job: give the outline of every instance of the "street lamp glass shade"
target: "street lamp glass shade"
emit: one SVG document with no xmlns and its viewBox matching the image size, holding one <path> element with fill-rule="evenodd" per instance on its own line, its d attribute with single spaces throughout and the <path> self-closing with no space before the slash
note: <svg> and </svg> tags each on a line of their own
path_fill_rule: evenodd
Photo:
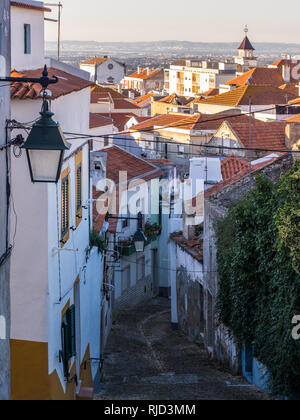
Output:
<svg viewBox="0 0 300 420">
<path fill-rule="evenodd" d="M 133 241 L 135 246 L 136 252 L 144 252 L 146 241 L 146 239 L 142 231 L 140 230 L 138 230 L 135 234 L 133 238 Z"/>
<path fill-rule="evenodd" d="M 58 123 L 57 123 L 51 118 L 54 114 L 48 111 L 48 105 L 45 101 L 41 114 L 41 117 L 33 126 L 25 143 L 22 148 L 26 149 L 31 178 L 33 182 L 57 183 L 60 177 L 61 169 L 63 161 L 64 152 L 70 148 L 70 146 L 66 141 L 63 133 Z"/>
<path fill-rule="evenodd" d="M 59 177 L 58 170 L 61 166 L 63 152 L 58 150 L 32 150 L 27 151 L 28 160 L 31 174 L 33 182 L 51 182 L 55 183 Z"/>
</svg>

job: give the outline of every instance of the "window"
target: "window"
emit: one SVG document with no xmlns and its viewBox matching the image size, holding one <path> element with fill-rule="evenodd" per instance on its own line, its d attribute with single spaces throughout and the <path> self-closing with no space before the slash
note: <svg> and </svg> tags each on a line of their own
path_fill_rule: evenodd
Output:
<svg viewBox="0 0 300 420">
<path fill-rule="evenodd" d="M 111 70 L 115 67 L 113 65 L 111 62 L 108 66 L 108 69 Z"/>
<path fill-rule="evenodd" d="M 110 137 L 106 136 L 104 138 L 104 147 L 109 146 L 109 138 Z"/>
<path fill-rule="evenodd" d="M 76 343 L 75 320 L 75 305 L 73 305 L 67 309 L 63 315 L 61 328 L 62 348 L 61 354 L 64 370 L 64 374 L 67 379 L 70 375 L 69 370 L 70 367 L 69 362 L 72 357 L 76 355 Z"/>
<path fill-rule="evenodd" d="M 76 183 L 75 181 L 76 189 L 76 193 L 75 197 L 76 203 L 76 227 L 78 227 L 82 220 L 82 151 L 77 154 L 75 158 L 76 174 Z"/>
<path fill-rule="evenodd" d="M 69 206 L 70 208 L 69 201 L 69 169 L 67 169 L 63 172 L 62 176 L 61 187 L 61 246 L 63 247 L 66 242 L 68 241 L 69 237 L 69 230 L 70 226 L 69 219 Z"/>
<path fill-rule="evenodd" d="M 24 54 L 31 54 L 31 28 L 30 24 L 24 24 Z"/>
</svg>

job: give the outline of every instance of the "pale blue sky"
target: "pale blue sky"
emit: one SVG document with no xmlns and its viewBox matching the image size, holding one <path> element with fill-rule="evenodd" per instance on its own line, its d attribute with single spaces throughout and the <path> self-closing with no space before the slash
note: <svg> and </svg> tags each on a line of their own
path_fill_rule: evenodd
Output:
<svg viewBox="0 0 300 420">
<path fill-rule="evenodd" d="M 138 0 L 62 0 L 64 6 L 62 18 L 62 40 L 126 41 L 181 40 L 211 42 L 219 41 L 230 42 L 237 42 L 242 38 L 244 25 L 247 23 L 249 27 L 249 38 L 255 42 L 287 42 L 300 43 L 300 29 L 299 25 L 300 7 L 300 0 L 287 0 L 283 2 L 276 0 L 253 0 L 249 1 L 235 0 L 152 0 L 148 1 Z M 53 23 L 46 23 L 46 40 L 56 40 L 57 26 Z M 53 7 L 53 18 L 56 12 Z"/>
</svg>

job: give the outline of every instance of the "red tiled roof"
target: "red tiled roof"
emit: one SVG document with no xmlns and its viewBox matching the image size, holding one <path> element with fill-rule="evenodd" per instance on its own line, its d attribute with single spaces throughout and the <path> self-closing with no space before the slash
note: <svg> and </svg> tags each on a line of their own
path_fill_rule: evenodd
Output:
<svg viewBox="0 0 300 420">
<path fill-rule="evenodd" d="M 148 75 L 148 73 L 147 68 L 142 68 L 138 74 L 138 71 L 137 71 L 132 74 L 127 76 L 128 77 L 137 79 L 141 79 L 145 80 L 150 78 L 156 75 L 162 71 L 162 69 L 158 68 L 151 68 Z"/>
<path fill-rule="evenodd" d="M 107 61 L 108 61 L 109 58 L 107 57 L 94 57 L 92 58 L 81 63 L 81 64 L 86 65 L 99 65 Z"/>
<path fill-rule="evenodd" d="M 91 102 L 92 104 L 103 103 L 112 103 L 114 109 L 125 110 L 136 110 L 141 108 L 123 97 L 119 97 L 115 95 L 113 95 L 109 92 L 96 92 L 92 90 L 91 95 Z"/>
<path fill-rule="evenodd" d="M 113 121 L 111 118 L 103 116 L 102 114 L 94 113 L 90 113 L 90 121 L 89 125 L 90 129 L 96 128 L 109 125 L 113 125 Z"/>
<path fill-rule="evenodd" d="M 170 235 L 170 237 L 176 244 L 200 262 L 201 262 L 202 264 L 204 255 L 203 250 L 203 240 L 195 239 L 190 240 L 188 241 L 184 238 L 182 234 L 176 233 L 174 233 Z"/>
<path fill-rule="evenodd" d="M 149 105 L 151 102 L 151 98 L 155 96 L 155 94 L 153 93 L 149 93 L 145 95 L 137 98 L 132 101 L 132 103 L 142 108 Z"/>
<path fill-rule="evenodd" d="M 291 78 L 291 82 L 298 83 L 299 81 L 299 68 L 300 60 L 298 59 L 282 59 L 278 61 L 272 64 L 271 63 L 271 67 L 275 67 L 281 71 L 282 71 L 283 67 L 289 68 Z M 294 74 L 293 69 L 296 68 L 296 72 Z M 295 78 L 292 76 L 296 76 Z"/>
<path fill-rule="evenodd" d="M 103 117 L 111 119 L 112 122 L 115 127 L 119 129 L 119 131 L 124 131 L 125 129 L 125 125 L 132 117 L 136 118 L 135 114 L 131 113 L 101 113 L 100 115 Z"/>
<path fill-rule="evenodd" d="M 296 115 L 293 115 L 293 116 L 286 119 L 285 122 L 290 123 L 300 123 L 300 113 Z M 300 98 L 299 101 L 300 103 Z"/>
<path fill-rule="evenodd" d="M 16 7 L 22 8 L 29 9 L 37 11 L 47 12 L 51 12 L 52 10 L 46 7 L 41 6 L 32 4 L 30 3 L 26 3 L 26 1 L 23 2 L 19 1 L 11 1 L 10 4 L 11 6 Z"/>
<path fill-rule="evenodd" d="M 160 129 L 167 128 L 174 128 L 188 130 L 205 130 L 216 131 L 220 126 L 222 122 L 228 118 L 228 113 L 208 114 L 199 114 L 199 113 L 191 115 L 173 114 L 168 114 L 160 115 L 153 117 L 142 123 L 135 126 L 131 127 L 131 130 L 136 131 L 152 130 L 156 127 Z M 249 118 L 245 115 L 237 115 L 236 117 L 230 118 L 230 121 L 236 119 L 241 122 L 248 122 Z"/>
<path fill-rule="evenodd" d="M 289 104 L 292 105 L 300 105 L 300 97 L 296 97 L 298 98 L 289 101 Z"/>
<path fill-rule="evenodd" d="M 231 156 L 221 161 L 221 167 L 222 177 L 223 181 L 231 178 L 242 171 L 246 169 L 249 169 L 249 163 L 245 160 L 241 158 L 235 156 Z"/>
<path fill-rule="evenodd" d="M 207 97 L 214 96 L 218 94 L 219 94 L 219 88 L 212 88 L 207 91 L 201 94 L 202 96 Z"/>
<path fill-rule="evenodd" d="M 221 191 L 226 187 L 233 184 L 242 178 L 248 176 L 249 172 L 249 165 L 248 168 L 243 170 L 236 174 L 232 177 L 224 180 L 219 183 L 216 185 L 210 188 L 205 191 L 205 199 L 208 199 L 213 195 L 220 192 Z M 276 157 L 270 158 L 270 159 L 266 161 L 259 164 L 255 165 L 252 166 L 254 176 L 256 173 L 270 165 L 276 161 L 281 159 L 287 155 L 283 153 Z"/>
<path fill-rule="evenodd" d="M 283 85 L 279 86 L 279 88 L 286 92 L 287 92 L 293 95 L 298 96 L 299 92 L 299 88 L 297 84 L 291 83 L 284 83 Z"/>
<path fill-rule="evenodd" d="M 127 175 L 128 181 L 136 178 L 140 178 L 146 180 L 159 177 L 160 175 L 160 170 L 155 166 L 131 154 L 116 146 L 112 146 L 101 150 L 98 152 L 103 152 L 107 154 L 106 170 L 106 174 L 107 178 L 113 181 L 117 184 L 119 183 L 119 172 L 123 171 L 127 171 Z"/>
<path fill-rule="evenodd" d="M 264 85 L 269 86 L 267 85 L 278 87 L 284 84 L 284 82 L 281 71 L 276 68 L 257 67 L 225 83 L 225 85 L 244 86 L 247 84 L 252 85 Z"/>
<path fill-rule="evenodd" d="M 127 173 L 127 183 L 133 180 L 142 181 L 149 181 L 153 179 L 161 177 L 161 170 L 156 166 L 141 159 L 140 159 L 133 155 L 116 146 L 111 146 L 98 151 L 107 154 L 106 169 L 106 175 L 107 179 L 112 180 L 116 185 L 116 201 L 117 213 L 119 213 L 119 173 L 126 171 Z M 99 216 L 95 205 L 93 213 L 94 226 L 95 230 L 100 231 L 99 227 L 102 226 L 105 215 L 100 215 Z M 109 231 L 115 233 L 118 225 L 118 220 L 111 219 Z M 93 189 L 93 198 L 96 199 L 100 197 L 101 193 L 97 192 L 96 189 Z"/>
<path fill-rule="evenodd" d="M 54 68 L 48 68 L 49 76 L 55 75 L 61 77 L 58 82 L 58 83 L 48 86 L 48 90 L 52 92 L 52 99 L 56 99 L 62 96 L 90 87 L 94 83 Z M 40 95 L 42 90 L 41 85 L 37 84 L 27 83 L 13 82 L 10 89 L 11 99 L 41 99 Z M 19 77 L 38 78 L 42 76 L 43 69 L 39 69 L 35 70 L 28 70 L 20 72 L 14 70 L 10 73 L 12 77 Z"/>
<path fill-rule="evenodd" d="M 126 97 L 122 94 L 120 93 L 116 90 L 110 87 L 106 87 L 98 85 L 94 85 L 91 89 L 92 93 L 95 94 L 110 94 L 112 98 L 116 98 L 125 99 Z"/>
<path fill-rule="evenodd" d="M 140 109 L 138 106 L 128 100 L 125 99 L 113 98 L 114 108 L 117 109 Z"/>
<path fill-rule="evenodd" d="M 247 35 L 242 42 L 239 48 L 237 49 L 242 50 L 250 50 L 254 51 L 255 50 L 248 38 Z"/>
<path fill-rule="evenodd" d="M 108 93 L 99 93 L 91 92 L 91 104 L 104 103 L 102 102 L 107 103 L 111 102 L 111 99 Z"/>
<path fill-rule="evenodd" d="M 187 98 L 183 96 L 180 96 L 175 93 L 172 94 L 162 98 L 157 102 L 163 103 L 177 105 L 184 106 L 188 104 L 192 101 L 192 98 Z"/>
<path fill-rule="evenodd" d="M 285 105 L 287 101 L 295 99 L 296 95 L 294 95 L 278 87 L 262 85 L 245 85 L 224 93 L 211 97 L 204 99 L 199 100 L 199 104 L 216 105 L 232 107 L 237 107 L 243 105 L 249 105 L 250 97 L 252 101 L 252 105 Z"/>
<path fill-rule="evenodd" d="M 288 150 L 285 143 L 286 137 L 285 131 L 286 127 L 286 123 L 274 122 L 264 122 L 256 120 L 252 123 L 251 136 L 251 148 L 273 150 Z M 233 131 L 234 131 L 245 148 L 250 148 L 249 136 L 250 138 L 249 128 L 249 124 L 242 123 L 238 121 L 230 121 L 225 121 Z"/>
</svg>

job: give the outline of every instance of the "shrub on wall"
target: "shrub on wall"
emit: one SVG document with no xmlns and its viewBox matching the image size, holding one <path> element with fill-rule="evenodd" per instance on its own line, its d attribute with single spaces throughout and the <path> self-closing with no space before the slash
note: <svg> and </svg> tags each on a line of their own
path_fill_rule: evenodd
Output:
<svg viewBox="0 0 300 420">
<path fill-rule="evenodd" d="M 255 357 L 268 368 L 270 387 L 275 394 L 290 395 L 300 390 L 300 341 L 295 341 L 292 337 L 292 320 L 295 315 L 300 315 L 300 161 L 299 159 L 289 173 L 285 174 L 277 184 L 273 184 L 261 175 L 256 178 L 256 184 L 243 201 L 230 208 L 227 217 L 218 223 L 217 232 L 217 243 L 218 249 L 217 258 L 220 279 L 218 301 L 218 311 L 220 320 L 231 332 L 241 345 L 254 345 Z"/>
</svg>

